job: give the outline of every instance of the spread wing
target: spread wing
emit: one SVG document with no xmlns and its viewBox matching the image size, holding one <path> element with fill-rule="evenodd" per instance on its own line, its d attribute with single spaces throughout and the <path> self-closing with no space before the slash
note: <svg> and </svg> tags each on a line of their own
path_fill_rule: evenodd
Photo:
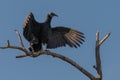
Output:
<svg viewBox="0 0 120 80">
<path fill-rule="evenodd" d="M 23 34 L 25 38 L 29 41 L 31 41 L 33 36 L 32 33 L 31 27 L 33 26 L 33 14 L 31 13 L 26 17 L 23 27 Z"/>
<path fill-rule="evenodd" d="M 36 20 L 34 18 L 33 14 L 31 12 L 26 18 L 24 24 L 23 30 L 23 34 L 26 39 L 31 42 L 33 40 L 39 35 L 38 33 L 40 29 L 38 21 L 37 23 Z"/>
<path fill-rule="evenodd" d="M 80 47 L 80 43 L 81 45 L 84 41 L 84 34 L 83 33 L 73 29 L 64 27 L 54 27 L 56 28 L 52 28 L 52 34 L 48 36 L 47 48 L 55 48 L 63 46 L 66 46 L 66 44 L 70 46 L 71 47 L 75 47 L 76 49 L 79 45 Z"/>
<path fill-rule="evenodd" d="M 23 30 L 23 35 L 25 38 L 26 39 L 31 43 L 34 50 L 35 51 L 36 51 L 40 50 L 42 46 L 41 45 L 40 39 L 39 41 L 37 37 L 39 34 L 38 33 L 40 29 L 39 24 L 40 23 L 36 22 L 34 17 L 32 13 L 30 13 L 26 18 L 24 23 Z M 31 50 L 33 49 L 29 48 L 30 51 L 33 51 Z"/>
</svg>

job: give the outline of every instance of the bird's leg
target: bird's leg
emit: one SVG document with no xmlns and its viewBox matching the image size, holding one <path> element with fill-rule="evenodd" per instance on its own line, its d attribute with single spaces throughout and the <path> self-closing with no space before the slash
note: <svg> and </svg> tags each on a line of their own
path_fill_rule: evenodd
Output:
<svg viewBox="0 0 120 80">
<path fill-rule="evenodd" d="M 41 48 L 41 50 L 43 50 L 43 46 L 41 42 L 41 46 L 40 44 Z"/>
<path fill-rule="evenodd" d="M 31 41 L 30 44 L 30 48 L 29 48 L 32 53 L 34 53 L 34 51 Z"/>
</svg>

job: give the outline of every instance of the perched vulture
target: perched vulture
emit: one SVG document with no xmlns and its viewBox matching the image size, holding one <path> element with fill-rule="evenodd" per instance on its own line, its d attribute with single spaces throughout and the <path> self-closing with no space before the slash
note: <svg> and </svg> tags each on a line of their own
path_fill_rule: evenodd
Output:
<svg viewBox="0 0 120 80">
<path fill-rule="evenodd" d="M 84 41 L 84 34 L 82 32 L 69 28 L 61 26 L 57 26 L 53 28 L 51 26 L 51 21 L 54 16 L 58 16 L 55 13 L 51 12 L 52 13 L 48 13 L 47 17 L 46 15 L 46 20 L 42 23 L 37 22 L 35 19 L 33 14 L 31 13 L 27 16 L 24 23 L 23 32 L 24 37 L 28 40 L 31 46 L 31 47 L 29 48 L 31 52 L 33 50 L 34 52 L 38 51 L 42 49 L 42 44 L 46 44 L 46 48 L 50 48 L 48 49 L 60 47 L 68 45 L 71 47 L 75 47 L 76 48 L 81 45 Z"/>
</svg>

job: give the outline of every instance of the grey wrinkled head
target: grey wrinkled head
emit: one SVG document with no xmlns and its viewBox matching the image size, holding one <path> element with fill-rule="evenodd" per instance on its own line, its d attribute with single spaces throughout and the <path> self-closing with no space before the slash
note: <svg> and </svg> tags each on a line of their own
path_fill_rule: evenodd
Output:
<svg viewBox="0 0 120 80">
<path fill-rule="evenodd" d="M 47 14 L 51 17 L 55 17 L 54 16 L 58 17 L 58 15 L 53 12 L 51 12 Z"/>
</svg>

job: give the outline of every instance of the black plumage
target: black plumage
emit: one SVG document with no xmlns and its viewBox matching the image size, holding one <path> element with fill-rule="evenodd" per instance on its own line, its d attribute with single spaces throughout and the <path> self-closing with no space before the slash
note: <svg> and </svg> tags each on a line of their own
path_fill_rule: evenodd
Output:
<svg viewBox="0 0 120 80">
<path fill-rule="evenodd" d="M 55 48 L 59 47 L 66 46 L 66 44 L 70 46 L 70 47 L 74 47 L 76 48 L 81 45 L 84 41 L 84 34 L 82 32 L 69 28 L 61 26 L 59 26 L 52 28 L 51 25 L 51 21 L 53 16 L 58 16 L 54 13 L 52 12 L 48 14 L 45 21 L 42 23 L 37 22 L 34 17 L 32 13 L 29 14 L 26 18 L 24 23 L 23 32 L 24 37 L 30 42 L 30 44 L 35 52 L 38 51 L 42 49 L 42 44 L 46 44 L 46 47 L 50 49 L 51 48 Z M 30 47 L 30 51 L 32 50 Z"/>
</svg>

